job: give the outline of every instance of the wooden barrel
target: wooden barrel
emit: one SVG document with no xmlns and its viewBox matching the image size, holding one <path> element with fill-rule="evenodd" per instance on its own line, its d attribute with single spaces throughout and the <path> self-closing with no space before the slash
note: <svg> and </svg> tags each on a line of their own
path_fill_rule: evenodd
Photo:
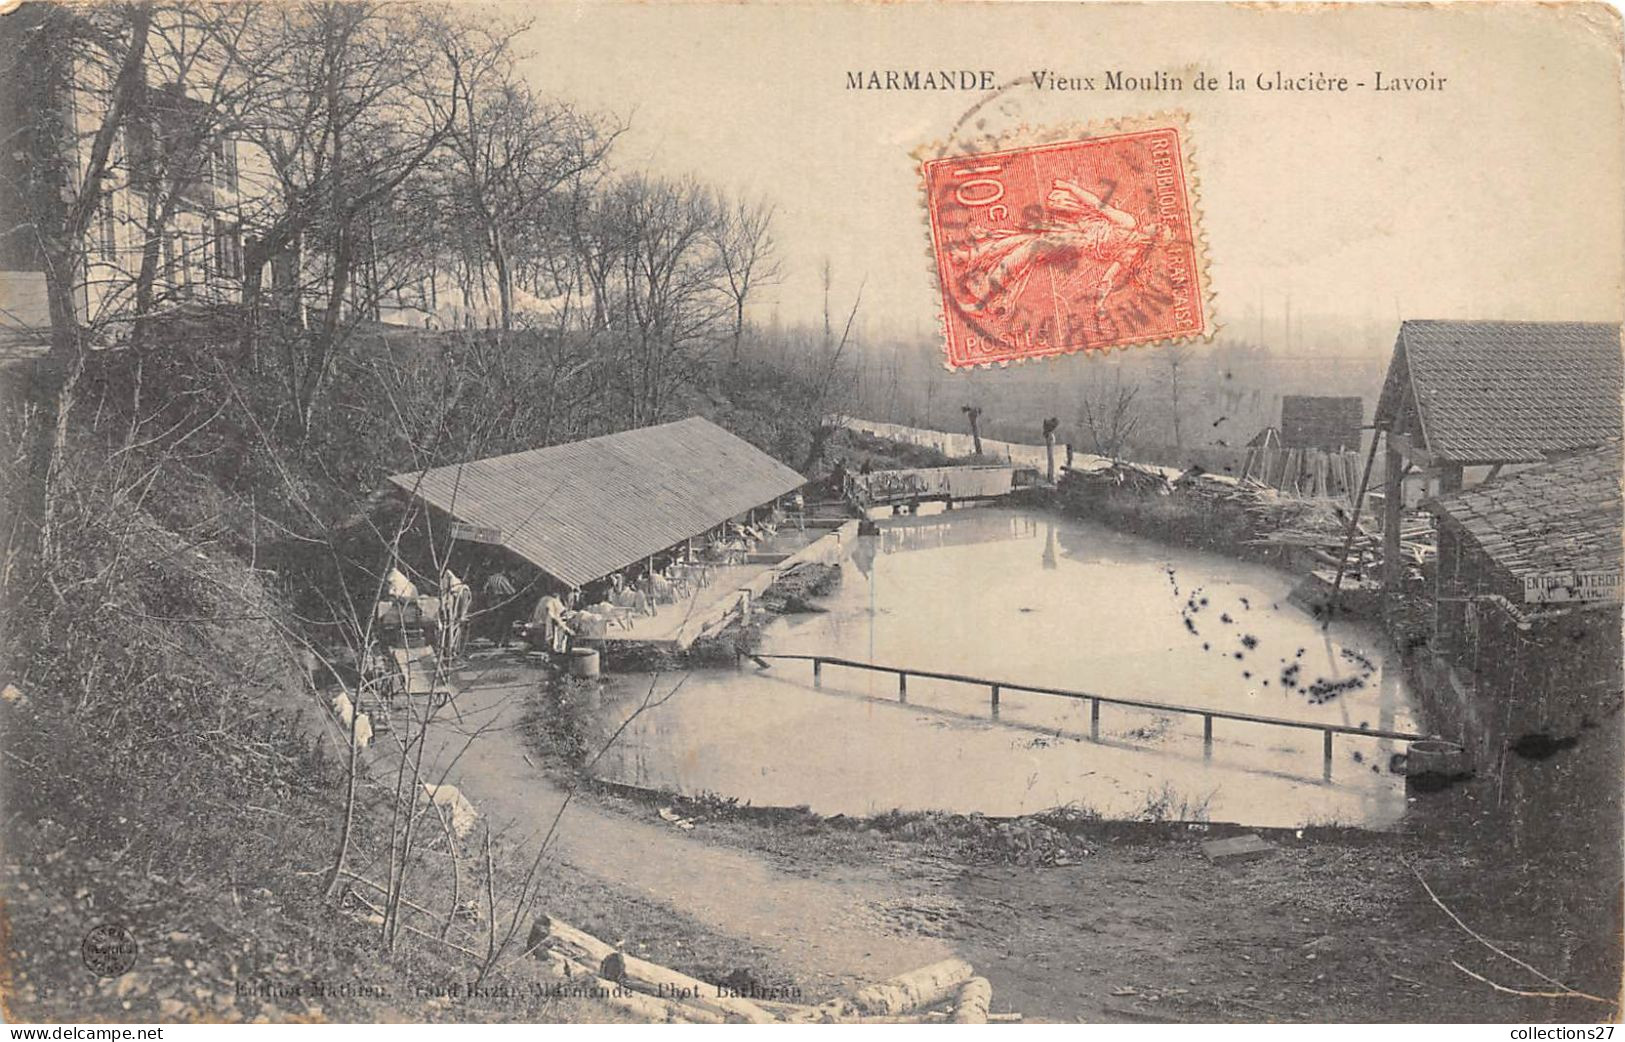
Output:
<svg viewBox="0 0 1625 1042">
<path fill-rule="evenodd" d="M 596 648 L 584 647 L 570 649 L 567 656 L 567 671 L 572 676 L 584 678 L 594 678 L 600 676 L 600 659 L 599 652 Z"/>
</svg>

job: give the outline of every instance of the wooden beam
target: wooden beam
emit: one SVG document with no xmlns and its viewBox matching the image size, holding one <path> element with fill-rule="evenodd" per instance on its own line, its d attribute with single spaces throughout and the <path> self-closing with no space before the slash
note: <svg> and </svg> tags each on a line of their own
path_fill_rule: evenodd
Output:
<svg viewBox="0 0 1625 1042">
<path fill-rule="evenodd" d="M 1386 436 L 1389 451 L 1397 451 L 1406 461 L 1422 467 L 1430 467 L 1446 463 L 1427 449 L 1417 444 L 1413 435 L 1406 433 L 1393 433 Z"/>
<path fill-rule="evenodd" d="M 1337 559 L 1336 574 L 1331 595 L 1327 605 L 1323 628 L 1329 625 L 1337 610 L 1341 587 L 1354 537 L 1357 531 L 1372 468 L 1378 445 L 1379 433 L 1373 435 L 1372 442 L 1352 508 L 1351 518 Z"/>
<path fill-rule="evenodd" d="M 1401 591 L 1404 573 L 1401 555 L 1400 524 L 1403 497 L 1402 486 L 1405 458 L 1396 446 L 1396 435 L 1388 434 L 1385 460 L 1384 493 L 1383 554 L 1383 586 L 1386 602 L 1391 610 L 1393 600 Z"/>
</svg>

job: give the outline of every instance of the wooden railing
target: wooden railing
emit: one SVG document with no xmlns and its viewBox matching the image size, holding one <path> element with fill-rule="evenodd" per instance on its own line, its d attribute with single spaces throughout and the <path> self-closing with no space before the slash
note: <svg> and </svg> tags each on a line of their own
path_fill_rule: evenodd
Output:
<svg viewBox="0 0 1625 1042">
<path fill-rule="evenodd" d="M 779 659 L 812 662 L 814 686 L 821 686 L 825 666 L 894 674 L 897 678 L 899 702 L 908 702 L 908 677 L 956 682 L 989 688 L 991 715 L 999 718 L 1001 692 L 1011 691 L 1090 701 L 1090 739 L 1099 741 L 1100 705 L 1114 705 L 1158 712 L 1200 716 L 1203 720 L 1204 756 L 1212 757 L 1213 721 L 1217 719 L 1321 732 L 1323 736 L 1324 775 L 1329 780 L 1332 769 L 1334 736 L 1339 734 L 1410 742 L 1434 739 L 1439 736 L 1279 718 L 1232 711 L 1102 695 L 1072 690 L 974 677 L 961 674 L 884 665 L 822 655 L 769 653 L 757 652 L 748 656 L 757 660 Z"/>
</svg>

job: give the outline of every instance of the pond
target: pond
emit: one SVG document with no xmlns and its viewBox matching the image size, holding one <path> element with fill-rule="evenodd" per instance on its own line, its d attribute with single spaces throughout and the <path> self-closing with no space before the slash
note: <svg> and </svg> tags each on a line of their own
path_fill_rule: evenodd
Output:
<svg viewBox="0 0 1625 1042">
<path fill-rule="evenodd" d="M 987 686 L 910 677 L 904 705 L 894 675 L 826 665 L 816 688 L 809 662 L 771 660 L 770 668 L 712 669 L 659 677 L 652 688 L 659 705 L 636 713 L 651 691 L 649 677 L 610 678 L 595 722 L 601 738 L 634 717 L 596 768 L 606 780 L 690 794 L 710 793 L 759 806 L 806 806 L 822 814 L 868 815 L 894 809 L 1013 816 L 1071 804 L 1109 817 L 1225 821 L 1260 826 L 1335 824 L 1382 828 L 1396 823 L 1407 807 L 1403 779 L 1388 768 L 1404 742 L 1339 735 L 1329 779 L 1323 769 L 1321 732 L 1215 719 L 1212 749 L 1204 749 L 1201 717 L 1105 704 L 1093 739 L 1089 702 L 1006 690 L 994 720 Z M 1402 731 L 1419 730 L 1411 697 L 1375 626 L 1340 619 L 1328 627 L 1287 600 L 1294 578 L 1269 567 L 1161 544 L 1043 511 L 987 507 L 881 520 L 879 535 L 858 539 L 822 612 L 777 618 L 763 631 L 762 652 L 817 654 L 1096 694 L 1317 723 Z"/>
</svg>

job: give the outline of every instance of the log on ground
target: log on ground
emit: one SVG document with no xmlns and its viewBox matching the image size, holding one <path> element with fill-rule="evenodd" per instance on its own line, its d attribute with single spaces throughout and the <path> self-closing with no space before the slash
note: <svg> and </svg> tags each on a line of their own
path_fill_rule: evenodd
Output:
<svg viewBox="0 0 1625 1042">
<path fill-rule="evenodd" d="M 554 918 L 539 917 L 531 933 L 545 930 L 546 943 L 589 965 L 599 967 L 598 972 L 608 979 L 640 992 L 663 996 L 681 996 L 683 1001 L 719 1015 L 751 1023 L 774 1023 L 777 1018 L 748 999 L 717 994 L 716 986 L 663 966 L 621 953 L 610 944 Z"/>
<path fill-rule="evenodd" d="M 991 983 L 984 977 L 974 977 L 960 986 L 956 999 L 952 1018 L 952 1022 L 958 1024 L 984 1024 L 988 1022 L 989 1008 L 991 1001 Z"/>
<path fill-rule="evenodd" d="M 601 1000 L 608 1006 L 618 1010 L 643 1023 L 683 1023 L 720 1024 L 726 1021 L 721 1014 L 692 1005 L 635 991 L 597 975 L 589 964 L 552 951 L 548 966 L 555 974 L 579 986 L 595 990 L 581 997 Z"/>
<path fill-rule="evenodd" d="M 963 959 L 952 957 L 892 978 L 884 982 L 866 987 L 853 996 L 852 1004 L 859 1013 L 871 1015 L 895 1015 L 929 1007 L 948 1000 L 959 991 L 960 986 L 975 975 L 973 967 Z"/>
</svg>

